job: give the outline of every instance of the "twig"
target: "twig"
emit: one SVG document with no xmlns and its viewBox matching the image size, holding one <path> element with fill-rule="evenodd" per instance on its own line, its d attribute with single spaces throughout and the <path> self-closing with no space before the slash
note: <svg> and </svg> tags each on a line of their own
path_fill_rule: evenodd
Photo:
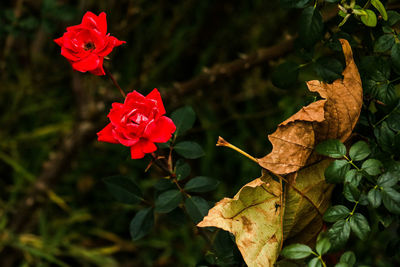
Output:
<svg viewBox="0 0 400 267">
<path fill-rule="evenodd" d="M 124 98 L 126 98 L 126 95 L 122 88 L 121 88 L 116 80 L 109 70 L 104 66 L 103 67 L 103 68 L 107 76 L 110 78 L 114 85 L 119 91 Z"/>
</svg>

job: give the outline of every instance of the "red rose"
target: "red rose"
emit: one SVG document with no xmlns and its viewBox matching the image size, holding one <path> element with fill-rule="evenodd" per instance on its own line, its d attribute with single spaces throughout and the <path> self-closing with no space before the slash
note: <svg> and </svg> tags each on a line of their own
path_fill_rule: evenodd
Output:
<svg viewBox="0 0 400 267">
<path fill-rule="evenodd" d="M 97 133 L 99 141 L 122 144 L 131 148 L 131 155 L 132 159 L 136 159 L 143 158 L 146 153 L 154 152 L 157 148 L 154 143 L 163 143 L 168 141 L 176 129 L 175 125 L 171 119 L 162 115 L 166 114 L 159 91 L 155 89 L 145 97 L 136 91 L 128 94 L 123 104 L 119 103 L 113 103 L 108 117 L 111 122 L 104 129 Z"/>
<path fill-rule="evenodd" d="M 104 75 L 103 62 L 104 57 L 110 53 L 114 47 L 115 47 L 127 42 L 121 41 L 107 33 L 107 26 L 106 15 L 103 11 L 99 16 L 97 16 L 91 12 L 86 12 L 82 20 L 81 24 L 69 27 L 62 37 L 54 40 L 61 48 L 61 54 L 68 59 L 71 64 L 73 69 L 82 72 L 88 71 L 96 75 Z"/>
</svg>

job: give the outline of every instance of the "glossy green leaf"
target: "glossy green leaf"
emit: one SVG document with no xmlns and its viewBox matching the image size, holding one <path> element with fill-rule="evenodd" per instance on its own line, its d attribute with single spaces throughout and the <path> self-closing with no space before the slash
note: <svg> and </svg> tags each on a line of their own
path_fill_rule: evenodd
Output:
<svg viewBox="0 0 400 267">
<path fill-rule="evenodd" d="M 395 43 L 395 38 L 393 34 L 383 34 L 385 35 L 381 35 L 376 41 L 374 45 L 374 51 L 377 52 L 385 52 L 391 49 L 392 49 L 392 47 Z"/>
<path fill-rule="evenodd" d="M 316 250 L 319 255 L 323 255 L 327 253 L 329 250 L 331 246 L 331 244 L 329 240 L 329 238 L 325 237 L 317 241 L 316 248 Z"/>
<path fill-rule="evenodd" d="M 342 205 L 336 205 L 327 209 L 323 216 L 323 219 L 328 222 L 335 222 L 339 220 L 345 219 L 350 213 L 350 210 L 346 207 Z"/>
<path fill-rule="evenodd" d="M 384 6 L 380 0 L 371 0 L 371 4 L 375 7 L 382 16 L 382 17 L 385 21 L 388 20 L 388 15 Z"/>
<path fill-rule="evenodd" d="M 210 207 L 207 201 L 204 199 L 200 197 L 196 196 L 192 196 L 192 197 L 186 199 L 185 201 L 185 205 L 186 211 L 190 217 L 196 224 L 200 222 L 207 214 Z"/>
<path fill-rule="evenodd" d="M 365 240 L 367 237 L 370 231 L 371 230 L 367 220 L 363 215 L 359 213 L 356 213 L 351 216 L 349 221 L 351 229 L 361 240 Z"/>
<path fill-rule="evenodd" d="M 299 25 L 300 25 L 299 32 L 300 41 L 304 46 L 309 47 L 315 43 L 322 38 L 324 25 L 323 22 L 322 17 L 318 9 L 312 7 L 308 7 L 303 10 L 300 18 Z"/>
<path fill-rule="evenodd" d="M 392 172 L 387 172 L 383 174 L 379 177 L 377 181 L 377 185 L 381 187 L 393 187 L 399 180 L 400 173 L 397 171 L 390 171 Z"/>
<path fill-rule="evenodd" d="M 140 189 L 134 181 L 134 180 L 128 177 L 124 176 L 113 176 L 102 179 L 109 191 L 115 199 L 119 202 L 129 204 L 135 204 L 141 202 L 143 199 L 143 195 Z"/>
<path fill-rule="evenodd" d="M 379 160 L 373 159 L 369 159 L 362 163 L 361 169 L 370 175 L 377 175 L 381 173 L 381 170 L 383 166 L 381 162 Z"/>
<path fill-rule="evenodd" d="M 218 180 L 211 178 L 202 176 L 198 176 L 193 178 L 185 185 L 184 190 L 190 192 L 208 192 L 216 189 L 220 182 Z"/>
<path fill-rule="evenodd" d="M 345 160 L 334 160 L 328 167 L 325 171 L 324 175 L 327 182 L 332 183 L 339 183 L 343 182 L 346 174 L 350 169 L 350 167 L 349 163 Z"/>
<path fill-rule="evenodd" d="M 205 155 L 204 151 L 203 150 L 200 145 L 195 142 L 189 141 L 184 141 L 177 144 L 176 144 L 174 148 L 177 153 L 185 158 L 190 159 L 194 159 L 199 158 Z"/>
<path fill-rule="evenodd" d="M 389 187 L 390 188 L 383 188 L 382 193 L 382 197 L 383 203 L 387 210 L 388 210 L 393 213 L 398 214 L 400 214 L 400 193 L 395 190 L 394 189 Z"/>
<path fill-rule="evenodd" d="M 281 250 L 281 255 L 287 258 L 292 259 L 300 259 L 305 258 L 312 254 L 312 249 L 306 245 L 302 244 L 293 244 L 283 248 L 282 252 Z"/>
<path fill-rule="evenodd" d="M 340 258 L 340 262 L 348 264 L 349 267 L 352 267 L 356 262 L 356 257 L 354 253 L 355 252 L 350 251 L 346 251 L 348 252 L 343 253 Z"/>
<path fill-rule="evenodd" d="M 314 70 L 324 81 L 331 82 L 342 77 L 343 66 L 342 65 L 340 61 L 334 58 L 323 57 L 318 59 L 317 59 L 314 65 Z"/>
<path fill-rule="evenodd" d="M 137 240 L 143 237 L 149 233 L 152 228 L 154 224 L 154 212 L 152 207 L 138 211 L 130 223 L 130 233 L 133 240 Z"/>
<path fill-rule="evenodd" d="M 336 248 L 343 246 L 347 241 L 350 235 L 350 223 L 346 220 L 338 220 L 328 231 L 328 233 L 332 246 Z"/>
<path fill-rule="evenodd" d="M 165 192 L 164 192 L 158 196 L 155 202 L 155 211 L 159 213 L 167 213 L 178 207 L 182 200 L 183 199 L 182 194 L 179 190 L 169 190 Z"/>
<path fill-rule="evenodd" d="M 189 164 L 183 160 L 181 159 L 179 159 L 176 164 L 176 168 L 175 170 L 176 176 L 178 181 L 182 180 L 189 176 L 190 172 L 191 172 L 191 168 Z"/>
<path fill-rule="evenodd" d="M 327 156 L 333 158 L 343 158 L 346 154 L 346 148 L 343 143 L 336 139 L 332 139 L 325 141 L 318 144 L 315 149 L 319 154 Z"/>
<path fill-rule="evenodd" d="M 362 173 L 358 171 L 355 169 L 350 169 L 345 175 L 345 180 L 343 180 L 347 183 L 349 183 L 357 187 L 359 184 L 362 178 Z"/>
<path fill-rule="evenodd" d="M 322 267 L 322 264 L 319 258 L 317 257 L 312 258 L 309 262 L 308 261 L 307 267 Z"/>
<path fill-rule="evenodd" d="M 195 121 L 196 116 L 194 111 L 190 106 L 187 106 L 180 108 L 172 113 L 171 115 L 171 119 L 172 119 L 176 127 L 175 135 L 180 135 L 192 128 Z"/>
<path fill-rule="evenodd" d="M 369 202 L 373 208 L 378 208 L 381 204 L 382 200 L 382 196 L 380 191 L 378 190 L 380 189 L 372 188 L 368 193 L 367 197 Z"/>
<path fill-rule="evenodd" d="M 363 10 L 368 14 L 366 15 L 360 16 L 362 22 L 367 26 L 371 27 L 375 27 L 377 24 L 377 19 L 376 15 L 372 10 L 366 9 L 367 10 Z"/>
<path fill-rule="evenodd" d="M 360 192 L 357 187 L 350 183 L 347 183 L 344 185 L 343 194 L 347 200 L 351 202 L 355 202 L 359 200 L 360 196 Z"/>
<path fill-rule="evenodd" d="M 371 151 L 367 143 L 363 141 L 359 141 L 352 145 L 349 151 L 349 155 L 350 157 L 353 161 L 359 161 L 363 160 L 371 154 Z"/>
</svg>

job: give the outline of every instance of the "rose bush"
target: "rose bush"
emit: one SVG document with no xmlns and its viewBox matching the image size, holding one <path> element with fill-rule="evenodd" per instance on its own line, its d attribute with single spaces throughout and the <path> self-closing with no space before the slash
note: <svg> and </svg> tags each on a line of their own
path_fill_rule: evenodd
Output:
<svg viewBox="0 0 400 267">
<path fill-rule="evenodd" d="M 82 72 L 88 71 L 96 75 L 105 75 L 103 67 L 103 59 L 111 52 L 114 47 L 122 45 L 126 41 L 121 41 L 107 33 L 107 26 L 106 15 L 103 11 L 99 16 L 97 16 L 91 12 L 86 12 L 82 20 L 81 24 L 69 27 L 62 37 L 54 40 L 61 48 L 61 55 L 67 58 L 71 64 L 73 69 Z"/>
<path fill-rule="evenodd" d="M 102 130 L 98 134 L 98 141 L 121 144 L 130 147 L 132 159 L 136 159 L 143 158 L 146 153 L 150 153 L 155 151 L 158 147 L 153 143 L 164 143 L 168 141 L 176 129 L 175 125 L 171 119 L 163 115 L 166 113 L 159 91 L 155 89 L 145 97 L 136 91 L 134 91 L 128 94 L 123 104 L 119 103 L 113 103 L 108 117 L 111 122 Z"/>
</svg>

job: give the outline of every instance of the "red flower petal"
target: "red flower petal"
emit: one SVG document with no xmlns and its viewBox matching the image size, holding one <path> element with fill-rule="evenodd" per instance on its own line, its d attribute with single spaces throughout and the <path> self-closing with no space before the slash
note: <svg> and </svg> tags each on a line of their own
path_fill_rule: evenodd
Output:
<svg viewBox="0 0 400 267">
<path fill-rule="evenodd" d="M 114 47 L 119 46 L 127 42 L 123 41 L 121 41 L 116 38 L 112 36 L 109 36 L 108 38 L 108 42 L 106 46 L 100 51 L 99 51 L 96 53 L 100 56 L 106 56 L 111 52 Z"/>
<path fill-rule="evenodd" d="M 131 147 L 131 158 L 134 159 L 138 159 L 143 158 L 145 154 L 142 150 L 140 142 L 137 143 L 137 144 Z"/>
<path fill-rule="evenodd" d="M 98 67 L 96 69 L 89 71 L 93 74 L 98 76 L 105 75 L 105 72 L 103 68 L 103 58 L 101 57 L 99 58 L 100 60 Z"/>
<path fill-rule="evenodd" d="M 111 123 L 109 123 L 106 127 L 99 132 L 97 133 L 98 137 L 98 141 L 100 141 L 105 142 L 118 144 L 119 143 L 113 136 L 113 135 L 112 131 L 113 127 Z"/>
<path fill-rule="evenodd" d="M 131 157 L 132 159 L 136 159 L 143 158 L 146 153 L 151 153 L 157 150 L 157 146 L 152 142 L 148 140 L 144 139 L 140 139 L 140 140 L 138 143 L 131 147 Z"/>
<path fill-rule="evenodd" d="M 84 14 L 81 25 L 86 27 L 89 28 L 95 28 L 99 30 L 103 35 L 106 35 L 107 31 L 107 24 L 106 19 L 106 15 L 103 11 L 99 16 L 97 16 L 93 13 L 89 11 Z"/>
<path fill-rule="evenodd" d="M 158 115 L 161 116 L 165 114 L 166 113 L 162 100 L 161 96 L 157 88 L 154 88 L 146 97 L 147 99 L 151 99 L 156 101 L 157 103 L 157 107 L 159 111 Z"/>
<path fill-rule="evenodd" d="M 156 121 L 149 125 L 146 129 L 144 133 L 144 136 L 148 138 L 150 141 L 160 143 L 164 143 L 168 141 L 171 137 L 171 135 L 175 132 L 176 128 L 176 127 L 172 120 L 166 116 L 162 116 Z"/>
<path fill-rule="evenodd" d="M 100 61 L 100 57 L 94 54 L 90 54 L 89 56 L 79 61 L 75 62 L 72 63 L 72 67 L 76 70 L 82 72 L 84 72 L 94 70 L 99 67 Z"/>
<path fill-rule="evenodd" d="M 71 61 L 77 61 L 81 59 L 75 54 L 77 53 L 73 53 L 75 52 L 67 48 L 63 47 L 61 49 L 61 55 L 62 55 L 66 58 Z"/>
<path fill-rule="evenodd" d="M 63 44 L 63 37 L 59 37 L 61 38 L 54 39 L 54 43 L 55 42 L 60 46 L 64 45 Z"/>
</svg>

